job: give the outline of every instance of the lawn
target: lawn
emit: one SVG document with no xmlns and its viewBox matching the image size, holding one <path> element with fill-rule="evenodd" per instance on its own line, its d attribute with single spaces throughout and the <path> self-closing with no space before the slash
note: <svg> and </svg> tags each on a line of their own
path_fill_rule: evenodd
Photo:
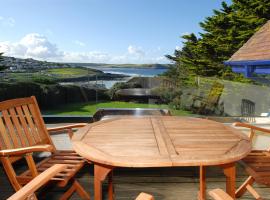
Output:
<svg viewBox="0 0 270 200">
<path fill-rule="evenodd" d="M 43 114 L 52 115 L 93 115 L 99 107 L 100 108 L 156 108 L 169 109 L 168 105 L 145 104 L 139 103 L 126 102 L 114 101 L 108 101 L 106 102 L 101 102 L 97 103 L 93 102 L 87 103 L 83 103 L 71 104 L 59 107 L 55 109 L 51 110 L 44 111 Z M 170 109 L 173 115 L 183 115 L 181 116 L 187 115 L 191 115 L 191 113 L 187 111 L 179 110 L 174 110 Z"/>
<path fill-rule="evenodd" d="M 56 75 L 63 77 L 68 77 L 73 76 L 77 77 L 81 76 L 85 76 L 89 74 L 95 74 L 99 72 L 99 71 L 93 69 L 83 68 L 78 67 L 76 68 L 56 68 L 47 70 L 48 75 L 49 74 Z"/>
</svg>

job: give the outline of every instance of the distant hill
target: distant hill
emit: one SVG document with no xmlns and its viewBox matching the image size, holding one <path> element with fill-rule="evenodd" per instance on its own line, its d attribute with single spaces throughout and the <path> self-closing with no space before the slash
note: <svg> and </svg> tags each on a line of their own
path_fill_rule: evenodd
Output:
<svg viewBox="0 0 270 200">
<path fill-rule="evenodd" d="M 10 68 L 19 69 L 35 69 L 52 68 L 73 67 L 88 67 L 103 68 L 107 67 L 114 68 L 119 68 L 123 67 L 128 68 L 144 68 L 163 69 L 168 68 L 172 66 L 171 64 L 116 64 L 96 63 L 73 63 L 57 62 L 53 62 L 41 61 L 30 58 L 25 59 L 19 58 L 3 56 L 4 60 L 0 63 Z"/>
<path fill-rule="evenodd" d="M 72 66 L 80 66 L 87 67 L 104 68 L 137 68 L 146 68 L 163 69 L 168 68 L 172 66 L 172 64 L 115 64 L 97 63 L 64 63 Z"/>
</svg>

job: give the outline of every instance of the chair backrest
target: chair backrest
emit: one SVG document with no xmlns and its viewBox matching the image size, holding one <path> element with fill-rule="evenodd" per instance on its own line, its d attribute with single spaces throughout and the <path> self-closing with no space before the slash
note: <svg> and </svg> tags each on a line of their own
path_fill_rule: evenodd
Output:
<svg viewBox="0 0 270 200">
<path fill-rule="evenodd" d="M 48 144 L 52 146 L 55 152 L 55 147 L 48 133 L 43 120 L 35 97 L 33 96 L 28 98 L 22 98 L 4 101 L 0 103 L 0 150 L 8 150 L 20 148 L 30 147 L 36 145 L 41 145 Z M 17 157 L 13 156 L 2 156 L 0 159 L 3 165 L 5 171 L 14 189 L 17 191 L 22 187 L 22 182 L 26 183 L 32 178 L 27 176 L 27 180 L 25 179 L 20 181 L 12 165 L 12 163 L 22 158 L 22 156 Z M 33 178 L 38 175 L 35 163 L 33 159 L 32 154 L 26 154 L 24 157 L 26 161 Z"/>
<path fill-rule="evenodd" d="M 4 101 L 0 103 L 0 150 L 9 149 L 21 148 L 26 147 L 43 144 L 48 144 L 53 145 L 50 137 L 48 133 L 40 112 L 36 99 L 34 96 L 27 98 L 22 98 Z"/>
</svg>

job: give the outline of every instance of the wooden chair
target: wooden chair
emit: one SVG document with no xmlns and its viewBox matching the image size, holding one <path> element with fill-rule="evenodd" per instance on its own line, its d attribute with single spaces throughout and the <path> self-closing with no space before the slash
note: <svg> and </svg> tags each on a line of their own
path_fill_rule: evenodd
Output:
<svg viewBox="0 0 270 200">
<path fill-rule="evenodd" d="M 240 163 L 245 169 L 249 176 L 245 182 L 237 189 L 236 193 L 236 197 L 238 198 L 242 196 L 246 191 L 249 191 L 255 198 L 256 199 L 262 199 L 252 186 L 253 183 L 256 182 L 259 184 L 264 184 L 262 185 L 270 186 L 270 153 L 269 149 L 267 150 L 252 150 L 250 154 L 246 157 L 240 161 Z M 234 126 L 249 128 L 250 130 L 249 138 L 252 140 L 256 132 L 257 131 L 265 133 L 270 134 L 270 130 L 268 129 L 257 127 L 249 124 L 236 122 L 238 123 L 233 124 L 236 125 Z"/>
<path fill-rule="evenodd" d="M 75 191 L 84 199 L 90 199 L 89 195 L 85 191 L 79 183 L 79 182 L 74 179 L 75 174 L 85 165 L 85 160 L 73 151 L 69 150 L 56 150 L 48 132 L 61 131 L 66 130 L 72 137 L 72 129 L 84 126 L 86 124 L 79 124 L 47 129 L 44 123 L 35 97 L 33 97 L 9 100 L 0 102 L 0 159 L 3 165 L 5 171 L 13 188 L 17 191 L 39 174 L 55 164 L 67 164 L 67 168 L 62 172 L 57 174 L 58 175 L 50 180 L 54 182 L 60 187 L 65 187 L 69 182 L 73 182 L 71 186 L 63 195 L 61 199 L 68 199 Z M 12 164 L 16 161 L 21 159 L 25 158 L 29 169 L 17 175 Z M 51 152 L 51 155 L 36 164 L 32 156 L 33 152 Z"/>
<path fill-rule="evenodd" d="M 137 196 L 136 200 L 154 200 L 154 197 L 152 195 L 145 193 L 141 192 L 143 193 L 141 193 Z"/>
<path fill-rule="evenodd" d="M 209 190 L 209 195 L 215 200 L 233 200 L 233 198 L 221 189 L 214 189 L 210 191 Z"/>
<path fill-rule="evenodd" d="M 24 199 L 31 200 L 36 200 L 37 198 L 37 197 L 34 192 L 35 192 L 44 185 L 48 182 L 58 174 L 65 171 L 68 167 L 68 165 L 64 164 L 56 164 L 54 165 L 43 172 L 36 177 L 28 183 L 18 191 L 6 200 L 26 200 Z"/>
<path fill-rule="evenodd" d="M 49 181 L 60 173 L 66 171 L 64 170 L 68 169 L 68 165 L 66 164 L 56 164 L 54 165 L 43 172 L 36 177 L 27 184 L 22 188 L 6 200 L 26 200 L 24 199 L 31 200 L 37 200 L 37 197 L 34 192 L 35 192 L 41 187 Z M 144 193 L 140 193 L 136 199 L 137 200 L 154 200 L 154 197 L 151 195 Z"/>
</svg>

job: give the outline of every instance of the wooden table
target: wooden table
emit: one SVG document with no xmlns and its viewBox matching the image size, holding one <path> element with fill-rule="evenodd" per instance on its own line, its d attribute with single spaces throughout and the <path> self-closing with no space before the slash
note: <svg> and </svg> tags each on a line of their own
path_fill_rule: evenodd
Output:
<svg viewBox="0 0 270 200">
<path fill-rule="evenodd" d="M 146 117 L 129 117 L 106 120 L 90 124 L 79 130 L 74 136 L 72 140 L 73 147 L 76 152 L 88 160 L 94 162 L 94 182 L 95 200 L 102 200 L 102 183 L 108 175 L 109 183 L 109 199 L 113 200 L 112 170 L 116 167 L 134 167 L 138 168 L 147 167 L 163 167 L 186 166 L 199 166 L 200 170 L 200 190 L 198 196 L 201 199 L 205 199 L 206 184 L 205 181 L 205 167 L 214 165 L 222 167 L 226 178 L 226 190 L 234 199 L 235 187 L 235 162 L 246 156 L 251 150 L 251 145 L 247 137 L 237 130 L 217 122 L 204 119 L 183 117 L 165 116 L 148 116 Z"/>
</svg>

